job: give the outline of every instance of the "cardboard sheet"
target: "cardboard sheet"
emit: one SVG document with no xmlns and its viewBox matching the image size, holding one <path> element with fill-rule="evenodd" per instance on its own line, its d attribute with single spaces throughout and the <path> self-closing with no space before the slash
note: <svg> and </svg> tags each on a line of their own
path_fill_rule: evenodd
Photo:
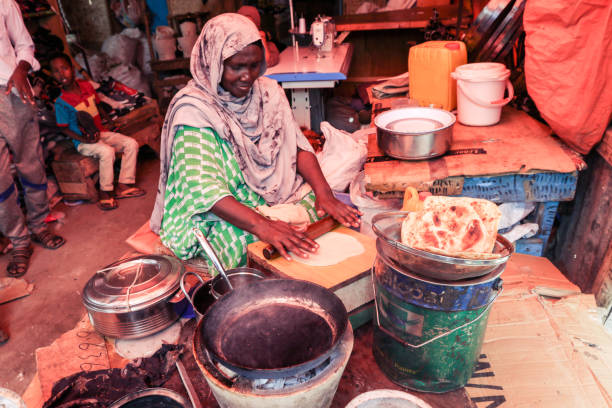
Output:
<svg viewBox="0 0 612 408">
<path fill-rule="evenodd" d="M 453 132 L 453 141 L 450 152 L 439 158 L 421 161 L 403 161 L 384 158 L 377 145 L 374 127 L 369 137 L 368 155 L 370 162 L 365 163 L 366 190 L 382 192 L 404 191 L 409 185 L 421 190 L 436 180 L 442 180 L 450 177 L 503 175 L 516 173 L 545 172 L 571 173 L 577 170 L 572 158 L 562 148 L 561 142 L 551 136 L 551 131 L 548 127 L 532 118 L 524 112 L 505 107 L 502 114 L 502 119 L 497 125 L 486 127 L 469 127 L 456 122 Z"/>
<path fill-rule="evenodd" d="M 526 255 L 514 254 L 502 276 L 505 290 L 492 307 L 479 362 L 475 373 L 466 387 L 471 399 L 480 407 L 534 407 L 551 408 L 566 407 L 579 408 L 611 406 L 610 392 L 612 385 L 612 356 L 609 352 L 612 348 L 612 338 L 603 332 L 600 321 L 588 316 L 590 312 L 579 306 L 594 305 L 593 296 L 580 294 L 578 288 L 569 282 L 547 259 Z M 537 293 L 569 297 L 559 300 L 546 299 Z"/>
<path fill-rule="evenodd" d="M 86 314 L 77 324 L 75 328 L 65 333 L 50 345 L 36 349 L 37 373 L 41 388 L 43 399 L 47 400 L 51 395 L 53 384 L 62 378 L 83 371 L 93 371 L 111 368 L 104 338 L 93 329 Z"/>
<path fill-rule="evenodd" d="M 502 276 L 504 289 L 504 294 L 508 295 L 513 294 L 524 294 L 535 293 L 544 296 L 560 298 L 566 296 L 581 293 L 580 288 L 571 282 L 546 258 L 523 254 L 516 253 L 512 255 Z"/>
<path fill-rule="evenodd" d="M 496 302 L 492 308 L 481 354 L 480 369 L 465 388 L 474 402 L 496 402 L 500 405 L 492 406 L 557 408 L 562 407 L 582 408 L 606 407 L 606 401 L 600 390 L 597 379 L 593 376 L 583 358 L 575 351 L 570 343 L 561 338 L 551 322 L 537 295 L 525 295 L 519 296 L 503 295 Z"/>
<path fill-rule="evenodd" d="M 23 278 L 0 278 L 0 304 L 4 303 L 30 295 L 34 289 L 34 285 L 29 283 Z"/>
<path fill-rule="evenodd" d="M 602 325 L 602 315 L 605 309 L 597 307 L 593 296 L 589 294 L 582 294 L 574 296 L 570 296 L 558 302 L 542 302 L 555 330 L 562 339 L 570 343 L 574 351 L 580 355 L 587 365 L 608 405 L 612 407 L 612 332 L 607 332 Z"/>
</svg>

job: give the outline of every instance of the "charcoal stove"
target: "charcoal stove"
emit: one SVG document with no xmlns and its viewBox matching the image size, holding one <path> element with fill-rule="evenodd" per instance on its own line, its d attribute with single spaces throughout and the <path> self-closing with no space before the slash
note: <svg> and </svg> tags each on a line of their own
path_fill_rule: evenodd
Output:
<svg viewBox="0 0 612 408">
<path fill-rule="evenodd" d="M 317 407 L 326 408 L 330 406 L 342 375 L 350 357 L 353 346 L 353 331 L 349 325 L 327 359 L 315 367 L 303 372 L 288 377 L 276 378 L 249 378 L 236 374 L 221 364 L 213 361 L 207 351 L 201 347 L 201 330 L 196 328 L 193 343 L 193 354 L 198 365 L 221 408 L 266 408 Z"/>
</svg>

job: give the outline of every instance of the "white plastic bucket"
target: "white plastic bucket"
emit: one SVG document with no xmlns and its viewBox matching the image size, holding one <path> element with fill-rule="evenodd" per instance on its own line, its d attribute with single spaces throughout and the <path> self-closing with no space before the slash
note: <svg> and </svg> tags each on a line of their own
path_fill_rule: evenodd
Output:
<svg viewBox="0 0 612 408">
<path fill-rule="evenodd" d="M 511 82 L 509 80 L 510 72 L 502 63 L 491 63 L 485 62 L 465 64 L 457 67 L 451 75 L 457 82 L 457 99 L 458 113 L 457 118 L 460 123 L 471 126 L 487 126 L 496 124 L 500 121 L 502 107 L 509 103 L 515 95 Z M 507 88 L 509 97 L 504 98 L 504 93 Z"/>
<path fill-rule="evenodd" d="M 411 394 L 402 391 L 387 389 L 379 389 L 361 394 L 351 400 L 345 408 L 429 408 L 433 407 L 421 399 Z"/>
<path fill-rule="evenodd" d="M 171 60 L 175 58 L 176 44 L 176 39 L 172 37 L 173 38 L 156 38 L 152 41 L 159 60 Z"/>
</svg>

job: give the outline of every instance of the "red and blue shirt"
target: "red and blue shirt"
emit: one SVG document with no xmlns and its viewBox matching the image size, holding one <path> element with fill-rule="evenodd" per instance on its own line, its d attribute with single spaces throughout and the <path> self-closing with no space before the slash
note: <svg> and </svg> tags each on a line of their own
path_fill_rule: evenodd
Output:
<svg viewBox="0 0 612 408">
<path fill-rule="evenodd" d="M 81 136 L 81 132 L 78 125 L 77 116 L 77 111 L 85 111 L 91 115 L 97 128 L 102 132 L 108 130 L 104 128 L 96 103 L 101 102 L 93 87 L 88 81 L 76 80 L 78 86 L 81 92 L 80 94 L 63 91 L 57 99 L 55 103 L 56 124 L 61 127 L 66 127 Z M 77 140 L 73 140 L 75 147 L 81 143 Z"/>
</svg>

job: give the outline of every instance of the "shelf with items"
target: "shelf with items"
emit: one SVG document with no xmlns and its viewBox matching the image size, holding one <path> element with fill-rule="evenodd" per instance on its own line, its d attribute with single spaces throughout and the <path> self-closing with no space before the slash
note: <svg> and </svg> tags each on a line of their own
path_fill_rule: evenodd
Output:
<svg viewBox="0 0 612 408">
<path fill-rule="evenodd" d="M 172 97 L 178 88 L 186 84 L 191 78 L 189 72 L 190 64 L 190 60 L 189 56 L 167 60 L 159 60 L 154 49 L 150 23 L 148 15 L 145 13 L 144 20 L 146 37 L 151 56 L 151 68 L 153 72 L 153 80 L 152 87 L 159 104 L 160 109 L 163 115 Z M 176 35 L 180 35 L 180 24 L 185 21 L 191 21 L 195 22 L 197 32 L 200 32 L 209 15 L 209 12 L 196 12 L 192 13 L 188 13 L 169 15 L 168 20 L 170 27 L 172 27 Z M 141 0 L 143 7 L 146 7 L 145 1 Z"/>
</svg>

